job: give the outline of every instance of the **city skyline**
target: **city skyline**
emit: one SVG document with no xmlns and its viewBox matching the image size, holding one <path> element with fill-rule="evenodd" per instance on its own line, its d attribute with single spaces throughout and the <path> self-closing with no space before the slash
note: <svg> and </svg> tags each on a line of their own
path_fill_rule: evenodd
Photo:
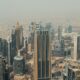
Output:
<svg viewBox="0 0 80 80">
<path fill-rule="evenodd" d="M 0 80 L 80 80 L 80 0 L 0 0 Z"/>
</svg>

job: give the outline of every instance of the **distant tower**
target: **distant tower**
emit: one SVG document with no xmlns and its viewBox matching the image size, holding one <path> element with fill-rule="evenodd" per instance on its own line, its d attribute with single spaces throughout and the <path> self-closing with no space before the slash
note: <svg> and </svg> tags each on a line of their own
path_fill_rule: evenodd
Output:
<svg viewBox="0 0 80 80">
<path fill-rule="evenodd" d="M 18 51 L 18 55 L 14 57 L 14 60 L 13 67 L 14 72 L 15 76 L 14 74 L 14 80 L 27 80 L 25 74 L 25 62 L 22 56 L 20 56 L 20 51 Z"/>
<path fill-rule="evenodd" d="M 80 60 L 80 35 L 78 35 L 77 40 L 77 59 Z"/>
<path fill-rule="evenodd" d="M 72 26 L 70 24 L 68 28 L 68 33 L 71 33 L 72 31 Z"/>
<path fill-rule="evenodd" d="M 4 71 L 3 67 L 2 58 L 0 55 L 0 80 L 4 80 L 4 76 L 3 75 Z"/>
<path fill-rule="evenodd" d="M 49 32 L 50 36 L 49 35 L 50 39 L 50 42 L 52 42 L 54 38 L 54 30 L 51 23 L 46 23 L 46 28 Z"/>
<path fill-rule="evenodd" d="M 62 27 L 60 25 L 58 28 L 58 40 L 61 41 L 62 35 Z"/>
<path fill-rule="evenodd" d="M 72 36 L 72 41 L 71 54 L 71 58 L 75 61 L 76 61 L 78 56 L 77 53 L 78 47 L 77 43 L 78 45 L 77 38 L 78 37 L 77 33 L 73 33 Z"/>
<path fill-rule="evenodd" d="M 24 47 L 26 51 L 27 54 L 28 48 L 28 43 L 27 36 L 24 40 Z"/>
<path fill-rule="evenodd" d="M 36 23 L 35 22 L 31 22 L 31 23 L 29 27 L 29 31 L 31 32 L 35 32 L 36 27 Z"/>
<path fill-rule="evenodd" d="M 19 22 L 17 22 L 15 31 L 16 39 L 16 48 L 20 49 L 20 47 L 21 49 L 24 43 L 23 40 L 23 30 L 22 26 L 19 25 Z"/>
<path fill-rule="evenodd" d="M 34 32 L 32 32 L 31 35 L 31 49 L 34 50 Z"/>
<path fill-rule="evenodd" d="M 35 47 L 34 60 L 34 80 L 50 80 L 50 58 L 49 45 L 49 34 L 48 30 L 47 30 L 39 25 L 38 24 L 37 29 L 35 33 L 35 40 L 34 38 L 35 42 Z"/>
<path fill-rule="evenodd" d="M 11 47 L 10 49 L 11 43 L 11 39 L 9 37 L 8 44 L 8 64 L 11 65 Z"/>
<path fill-rule="evenodd" d="M 2 56 L 7 57 L 8 53 L 8 44 L 6 39 L 0 38 L 0 53 L 3 53 L 1 54 L 0 55 L 4 55 Z"/>
<path fill-rule="evenodd" d="M 16 57 L 16 39 L 15 28 L 13 28 L 12 31 L 11 38 L 12 40 L 10 44 L 10 52 L 11 60 L 10 58 L 11 62 L 10 60 L 12 66 L 14 58 L 15 55 Z M 9 45 L 9 44 L 8 43 L 8 45 Z"/>
<path fill-rule="evenodd" d="M 24 43 L 23 33 L 23 29 L 22 26 L 19 25 L 19 23 L 18 21 L 15 27 L 14 25 L 14 29 L 13 27 L 11 37 L 12 40 L 10 44 L 11 52 L 12 60 L 11 58 L 12 65 L 13 63 L 13 59 L 15 55 L 16 57 L 16 53 L 17 49 L 21 49 L 23 47 Z"/>
<path fill-rule="evenodd" d="M 31 38 L 31 49 L 34 50 L 34 35 L 36 28 L 36 23 L 34 22 L 32 22 L 29 27 Z"/>
</svg>

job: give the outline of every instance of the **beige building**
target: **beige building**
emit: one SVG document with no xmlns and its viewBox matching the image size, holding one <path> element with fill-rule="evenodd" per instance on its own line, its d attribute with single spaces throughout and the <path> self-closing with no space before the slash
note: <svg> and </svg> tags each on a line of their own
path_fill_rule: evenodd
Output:
<svg viewBox="0 0 80 80">
<path fill-rule="evenodd" d="M 15 75 L 14 78 L 14 80 L 28 80 L 26 76 L 27 75 Z"/>
<path fill-rule="evenodd" d="M 78 37 L 77 33 L 73 33 L 72 35 L 72 39 L 71 52 L 71 57 L 75 62 L 77 59 L 77 35 Z"/>
</svg>

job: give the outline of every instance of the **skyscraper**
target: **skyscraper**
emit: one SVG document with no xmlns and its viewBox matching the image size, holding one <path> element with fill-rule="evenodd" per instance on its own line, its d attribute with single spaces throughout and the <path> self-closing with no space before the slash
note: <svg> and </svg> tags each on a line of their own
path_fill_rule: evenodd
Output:
<svg viewBox="0 0 80 80">
<path fill-rule="evenodd" d="M 61 41 L 62 35 L 62 27 L 60 25 L 58 28 L 58 40 Z"/>
<path fill-rule="evenodd" d="M 6 39 L 4 39 L 0 38 L 0 52 L 3 54 L 0 54 L 0 55 L 4 55 L 2 56 L 7 57 L 8 53 L 8 44 Z"/>
<path fill-rule="evenodd" d="M 36 28 L 36 23 L 34 22 L 32 22 L 29 27 L 30 34 L 31 38 L 31 49 L 34 50 L 34 35 Z"/>
<path fill-rule="evenodd" d="M 11 59 L 12 64 L 13 63 L 13 59 L 15 55 L 16 57 L 16 53 L 17 49 L 21 49 L 23 47 L 24 43 L 23 33 L 23 29 L 22 26 L 19 25 L 19 23 L 18 21 L 16 25 L 12 30 L 11 38 L 12 40 L 10 44 L 11 52 L 12 61 Z"/>
<path fill-rule="evenodd" d="M 20 56 L 20 51 L 18 51 L 18 55 L 14 57 L 14 61 L 13 65 L 14 75 L 15 73 L 14 78 L 14 80 L 27 80 L 26 76 L 25 75 L 25 62 L 23 56 Z"/>
<path fill-rule="evenodd" d="M 19 22 L 17 22 L 15 31 L 16 37 L 16 48 L 21 49 L 24 43 L 23 40 L 23 30 L 22 26 L 19 25 Z"/>
<path fill-rule="evenodd" d="M 50 80 L 50 56 L 49 47 L 50 49 L 49 42 L 49 31 L 45 29 L 47 28 L 42 27 L 40 24 L 38 25 L 37 26 L 35 34 L 35 40 L 34 38 L 35 43 L 35 47 L 34 60 L 34 80 Z"/>
<path fill-rule="evenodd" d="M 0 55 L 0 80 L 4 80 L 3 75 L 3 66 L 2 61 L 2 57 Z"/>
<path fill-rule="evenodd" d="M 68 28 L 68 33 L 71 33 L 72 31 L 72 26 L 70 24 Z"/>
<path fill-rule="evenodd" d="M 77 55 L 78 57 L 77 52 L 77 46 L 78 48 L 77 43 L 77 37 L 78 37 L 77 33 L 73 33 L 72 35 L 72 39 L 71 52 L 71 58 L 76 61 L 77 59 Z"/>
<path fill-rule="evenodd" d="M 79 61 L 80 57 L 80 35 L 78 35 L 77 40 L 77 58 Z"/>
</svg>

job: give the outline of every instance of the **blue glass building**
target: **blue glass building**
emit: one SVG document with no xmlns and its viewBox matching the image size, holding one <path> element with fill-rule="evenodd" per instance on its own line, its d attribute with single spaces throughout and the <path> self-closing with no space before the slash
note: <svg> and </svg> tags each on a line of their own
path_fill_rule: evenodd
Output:
<svg viewBox="0 0 80 80">
<path fill-rule="evenodd" d="M 14 71 L 15 74 L 18 75 L 23 75 L 25 71 L 25 62 L 22 56 L 15 56 L 14 59 L 13 67 Z"/>
</svg>

